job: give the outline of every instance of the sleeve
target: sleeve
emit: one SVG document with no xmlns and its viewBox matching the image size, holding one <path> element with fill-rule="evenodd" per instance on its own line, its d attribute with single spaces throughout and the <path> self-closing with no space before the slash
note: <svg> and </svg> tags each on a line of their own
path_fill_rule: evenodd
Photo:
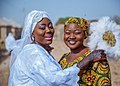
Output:
<svg viewBox="0 0 120 86">
<path fill-rule="evenodd" d="M 9 33 L 5 40 L 5 46 L 9 53 L 12 51 L 10 50 L 13 50 L 16 45 L 16 41 L 13 35 L 11 34 L 13 33 Z"/>
<path fill-rule="evenodd" d="M 32 70 L 31 75 L 33 80 L 40 85 L 45 86 L 49 86 L 47 85 L 52 86 L 78 86 L 77 82 L 79 78 L 78 75 L 79 70 L 80 72 L 79 68 L 75 67 L 75 66 L 68 68 L 64 70 L 60 69 L 62 68 L 56 68 L 59 67 L 54 64 L 53 66 L 53 64 L 51 65 L 52 62 L 46 62 L 46 63 L 41 59 L 37 59 L 34 63 L 32 67 Z M 40 54 L 38 57 L 40 58 Z"/>
</svg>

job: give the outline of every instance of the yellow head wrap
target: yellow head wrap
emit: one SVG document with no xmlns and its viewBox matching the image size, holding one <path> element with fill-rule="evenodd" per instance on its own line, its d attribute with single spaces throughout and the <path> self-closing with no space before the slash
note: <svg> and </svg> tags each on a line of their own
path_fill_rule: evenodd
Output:
<svg viewBox="0 0 120 86">
<path fill-rule="evenodd" d="M 80 27 L 85 31 L 85 35 L 87 38 L 89 29 L 89 25 L 88 21 L 83 18 L 71 17 L 69 17 L 65 22 L 64 28 L 65 27 L 69 24 L 72 23 L 74 23 L 80 25 Z"/>
</svg>

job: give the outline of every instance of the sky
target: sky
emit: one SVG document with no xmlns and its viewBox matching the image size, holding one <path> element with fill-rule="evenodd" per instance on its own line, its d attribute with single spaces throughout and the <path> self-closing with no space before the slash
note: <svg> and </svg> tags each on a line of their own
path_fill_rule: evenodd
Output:
<svg viewBox="0 0 120 86">
<path fill-rule="evenodd" d="M 116 16 L 120 16 L 120 0 L 0 0 L 0 18 L 4 17 L 12 20 L 16 22 L 22 26 L 24 25 L 24 21 L 25 17 L 30 11 L 35 10 L 42 10 L 46 11 L 49 15 L 53 23 L 54 25 L 58 19 L 62 17 L 74 16 L 77 17 L 82 17 L 89 20 L 96 19 L 98 19 L 104 16 L 108 16 L 112 17 Z"/>
</svg>

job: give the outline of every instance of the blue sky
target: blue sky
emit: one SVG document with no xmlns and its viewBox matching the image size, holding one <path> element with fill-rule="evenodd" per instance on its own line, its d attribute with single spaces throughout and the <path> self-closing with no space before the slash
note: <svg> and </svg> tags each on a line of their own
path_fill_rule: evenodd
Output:
<svg viewBox="0 0 120 86">
<path fill-rule="evenodd" d="M 101 17 L 105 16 L 109 16 L 112 17 L 118 15 L 116 16 L 120 16 L 120 0 L 0 0 L 0 17 L 7 17 L 5 18 L 11 19 L 15 21 L 23 26 L 24 22 L 24 19 L 27 14 L 28 13 L 32 10 L 36 9 L 37 10 L 45 10 L 49 15 L 50 16 L 53 23 L 54 25 L 58 18 L 63 17 L 71 16 L 82 17 L 88 19 L 88 20 L 101 18 Z"/>
</svg>

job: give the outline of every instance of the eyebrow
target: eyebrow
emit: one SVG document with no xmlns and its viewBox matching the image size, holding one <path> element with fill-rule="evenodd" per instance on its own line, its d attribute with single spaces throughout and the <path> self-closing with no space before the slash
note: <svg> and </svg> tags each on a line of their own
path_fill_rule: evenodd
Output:
<svg viewBox="0 0 120 86">
<path fill-rule="evenodd" d="M 46 26 L 46 24 L 39 24 L 42 25 Z"/>
<path fill-rule="evenodd" d="M 46 26 L 48 24 L 43 24 L 45 23 L 39 25 L 45 25 Z M 53 23 L 49 22 L 48 25 Z"/>
</svg>

